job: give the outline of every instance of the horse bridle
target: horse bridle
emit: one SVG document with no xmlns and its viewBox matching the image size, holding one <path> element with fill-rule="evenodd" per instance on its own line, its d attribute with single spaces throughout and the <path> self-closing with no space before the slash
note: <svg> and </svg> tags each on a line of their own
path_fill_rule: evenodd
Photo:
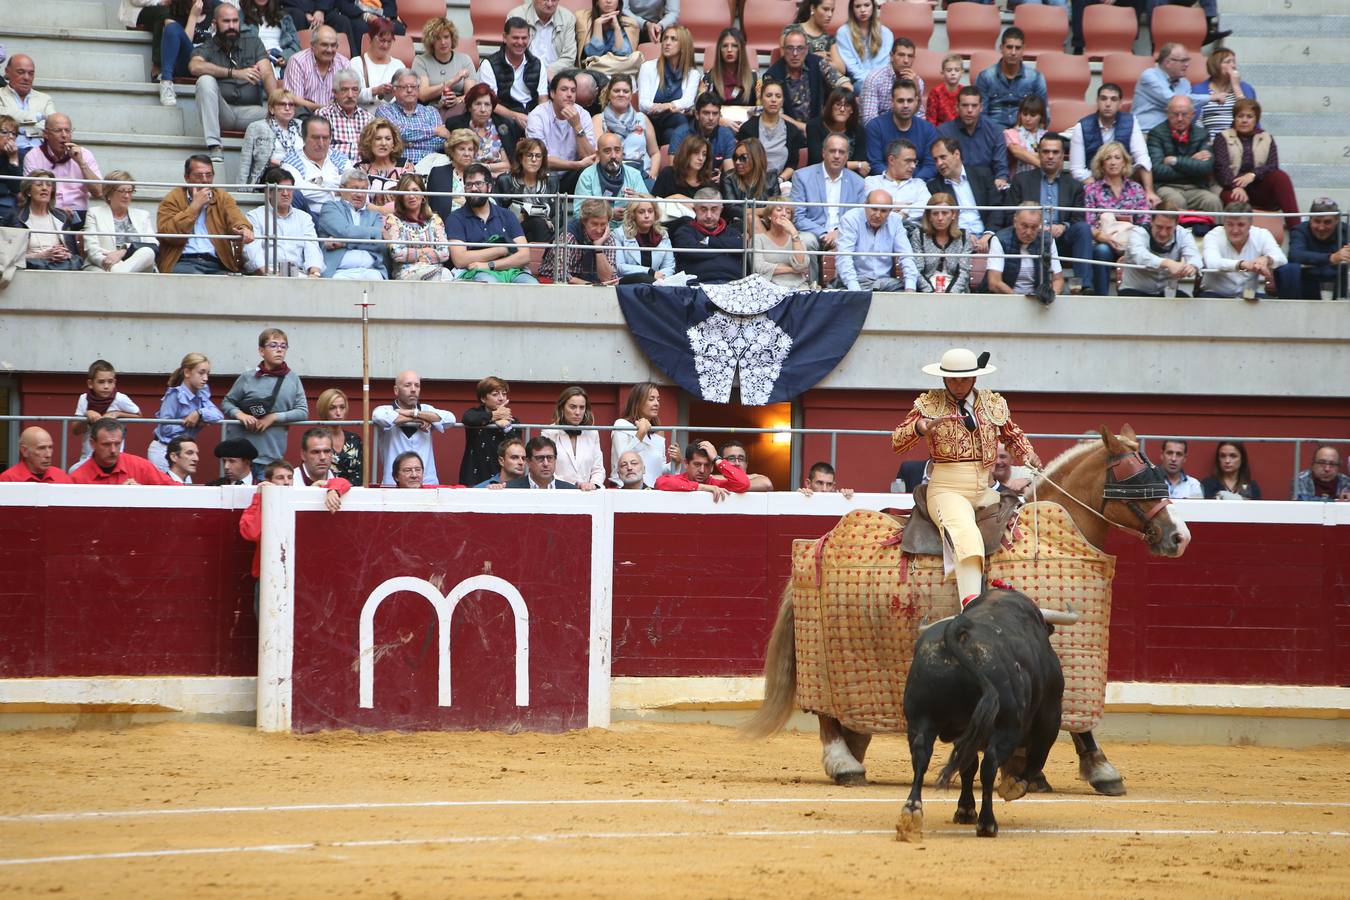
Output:
<svg viewBox="0 0 1350 900">
<path fill-rule="evenodd" d="M 1106 483 L 1104 488 L 1102 509 L 1098 510 L 1080 500 L 1050 478 L 1044 470 L 1035 473 L 1070 499 L 1112 526 L 1132 534 L 1149 544 L 1157 527 L 1153 520 L 1171 501 L 1166 479 L 1160 469 L 1148 460 L 1139 449 L 1109 456 L 1106 466 Z M 1111 501 L 1121 502 L 1135 515 L 1141 528 L 1133 528 L 1114 521 L 1104 515 L 1105 504 Z M 1149 501 L 1157 501 L 1146 507 L 1142 504 Z"/>
</svg>

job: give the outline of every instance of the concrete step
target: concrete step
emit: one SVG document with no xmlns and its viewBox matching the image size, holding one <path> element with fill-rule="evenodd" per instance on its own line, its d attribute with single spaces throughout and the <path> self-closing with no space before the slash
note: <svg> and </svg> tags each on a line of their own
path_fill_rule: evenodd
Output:
<svg viewBox="0 0 1350 900">
<path fill-rule="evenodd" d="M 130 49 L 126 52 L 70 52 L 69 47 L 58 50 L 52 48 L 48 53 L 38 56 L 36 86 L 42 90 L 48 79 L 58 80 L 71 79 L 86 81 L 101 81 L 115 85 L 144 83 L 149 79 L 150 47 L 146 44 L 142 55 Z M 17 44 L 10 44 L 11 53 L 17 50 Z"/>
<path fill-rule="evenodd" d="M 1350 86 L 1334 85 L 1300 85 L 1266 81 L 1257 88 L 1258 97 L 1264 111 L 1276 111 L 1289 114 L 1342 116 L 1350 115 Z M 1266 87 L 1273 82 L 1276 86 Z"/>
<path fill-rule="evenodd" d="M 1318 166 L 1322 165 L 1339 168 L 1341 180 L 1345 180 L 1347 168 L 1350 164 L 1350 132 L 1341 131 L 1338 138 L 1334 140 L 1319 136 L 1304 136 L 1271 131 L 1277 142 L 1280 161 L 1282 166 L 1287 162 Z"/>
<path fill-rule="evenodd" d="M 149 107 L 160 107 L 158 83 L 144 81 L 119 83 L 99 80 L 71 79 L 42 79 L 40 88 L 52 96 L 58 108 L 63 108 L 66 104 L 87 106 L 107 103 L 125 107 L 133 107 L 139 110 Z M 195 85 L 180 85 L 175 85 L 180 106 L 186 97 L 189 101 L 195 94 Z"/>
<path fill-rule="evenodd" d="M 164 107 L 156 103 L 152 105 L 121 104 L 119 95 L 107 97 L 104 103 L 90 102 L 82 97 L 80 101 L 64 103 L 58 100 L 58 109 L 70 116 L 78 135 L 86 132 L 119 133 L 138 135 L 201 135 L 200 119 L 194 102 L 184 103 L 181 98 L 178 107 Z"/>
<path fill-rule="evenodd" d="M 1341 15 L 1223 15 L 1222 20 L 1223 28 L 1233 30 L 1234 34 L 1226 40 L 1226 45 L 1231 46 L 1237 41 L 1258 37 L 1277 37 L 1295 39 L 1325 38 L 1350 36 L 1350 15 L 1345 15 L 1345 6 L 1338 10 Z"/>
<path fill-rule="evenodd" d="M 140 181 L 178 182 L 182 180 L 184 161 L 189 155 L 205 151 L 205 145 L 199 136 L 152 136 L 117 133 L 80 132 L 80 142 L 91 149 L 104 172 L 119 169 L 129 170 Z M 217 168 L 217 180 L 226 183 L 238 175 L 240 138 L 225 138 L 225 163 Z"/>
<path fill-rule="evenodd" d="M 1235 35 L 1225 41 L 1225 46 L 1234 51 L 1238 56 L 1241 71 L 1245 80 L 1252 81 L 1246 74 L 1251 65 L 1272 64 L 1286 68 L 1296 64 L 1312 64 L 1325 63 L 1339 58 L 1348 36 L 1338 33 L 1324 34 L 1314 26 L 1313 30 L 1301 32 L 1304 36 Z M 1310 21 L 1345 19 L 1349 17 L 1324 17 Z M 1302 20 L 1291 20 L 1290 24 L 1300 24 Z"/>
<path fill-rule="evenodd" d="M 1346 169 L 1345 165 L 1292 162 L 1287 163 L 1281 160 L 1281 167 L 1290 177 L 1302 195 L 1306 190 L 1328 190 L 1345 187 L 1347 183 L 1345 177 Z"/>
<path fill-rule="evenodd" d="M 1350 134 L 1350 109 L 1340 113 L 1312 114 L 1297 112 L 1266 112 L 1264 102 L 1261 127 L 1272 133 L 1283 146 L 1284 136 L 1315 136 L 1342 138 Z M 1266 94 L 1261 92 L 1262 98 Z"/>
<path fill-rule="evenodd" d="M 1337 56 L 1329 56 L 1307 63 L 1301 58 L 1285 58 L 1282 64 L 1262 63 L 1246 64 L 1243 57 L 1239 55 L 1241 77 L 1256 88 L 1259 97 L 1265 85 L 1285 87 L 1350 87 L 1350 69 L 1343 65 L 1331 63 Z M 1203 74 L 1203 66 L 1199 71 Z"/>
<path fill-rule="evenodd" d="M 1305 17 L 1342 14 L 1346 11 L 1344 0 L 1222 0 L 1220 7 L 1221 21 L 1227 23 L 1227 17 L 1232 16 L 1258 15 L 1276 17 Z"/>
<path fill-rule="evenodd" d="M 30 0 L 0 0 L 0 21 L 4 22 L 7 36 L 22 30 L 26 26 L 50 26 L 56 22 L 66 28 L 101 28 L 120 27 L 117 17 L 118 4 L 103 2 L 99 0 L 47 0 L 41 3 L 35 3 Z M 11 52 L 16 52 L 11 45 Z"/>
</svg>

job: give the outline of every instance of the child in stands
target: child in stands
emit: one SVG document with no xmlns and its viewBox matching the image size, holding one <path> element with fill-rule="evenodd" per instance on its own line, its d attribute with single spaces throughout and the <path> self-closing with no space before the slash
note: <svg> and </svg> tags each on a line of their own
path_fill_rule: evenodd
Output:
<svg viewBox="0 0 1350 900">
<path fill-rule="evenodd" d="M 964 70 L 964 59 L 959 53 L 949 53 L 943 60 L 941 68 L 943 79 L 931 89 L 927 100 L 926 109 L 928 120 L 935 126 L 939 126 L 945 122 L 956 118 L 957 104 L 957 95 L 961 87 L 961 82 Z"/>
<path fill-rule="evenodd" d="M 99 358 L 91 364 L 88 371 L 87 392 L 78 398 L 74 415 L 84 417 L 86 421 L 72 423 L 72 433 L 82 439 L 81 455 L 71 470 L 83 464 L 92 454 L 92 447 L 88 435 L 90 424 L 104 417 L 115 418 L 140 415 L 140 409 L 128 396 L 116 390 L 116 373 L 112 364 Z"/>
</svg>

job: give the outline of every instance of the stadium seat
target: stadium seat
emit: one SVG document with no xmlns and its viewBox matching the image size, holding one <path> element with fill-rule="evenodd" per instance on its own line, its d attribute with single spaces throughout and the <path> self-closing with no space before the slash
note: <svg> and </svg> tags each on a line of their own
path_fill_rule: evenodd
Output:
<svg viewBox="0 0 1350 900">
<path fill-rule="evenodd" d="M 1252 226 L 1264 228 L 1271 232 L 1277 244 L 1283 245 L 1285 237 L 1285 219 L 1278 209 L 1273 211 L 1265 210 L 1254 210 Z"/>
<path fill-rule="evenodd" d="M 689 30 L 692 36 L 695 51 L 707 51 L 713 47 L 721 31 L 728 26 L 728 16 L 727 7 L 719 0 L 701 0 L 701 2 L 681 6 L 678 24 Z"/>
<path fill-rule="evenodd" d="M 979 73 L 990 67 L 1000 63 L 1002 56 L 998 50 L 978 50 L 970 54 L 969 83 L 973 86 Z"/>
<path fill-rule="evenodd" d="M 1173 42 L 1181 43 L 1192 49 L 1199 49 L 1207 33 L 1208 27 L 1203 9 L 1198 6 L 1190 7 L 1168 5 L 1156 7 L 1153 12 L 1150 26 L 1154 50 L 1166 43 Z"/>
<path fill-rule="evenodd" d="M 637 52 L 643 56 L 645 60 L 654 60 L 659 58 L 660 54 L 660 48 L 658 44 L 653 42 L 646 42 L 638 44 Z"/>
<path fill-rule="evenodd" d="M 946 27 L 950 51 L 969 55 L 974 51 L 988 50 L 996 46 L 1001 27 L 1000 12 L 996 6 L 970 2 L 956 2 L 947 7 Z"/>
<path fill-rule="evenodd" d="M 1015 8 L 1013 24 L 1025 33 L 1025 52 L 1027 56 L 1035 56 L 1047 52 L 1063 52 L 1069 29 L 1069 21 L 1066 7 L 1023 4 Z"/>
<path fill-rule="evenodd" d="M 445 0 L 398 0 L 397 5 L 398 15 L 407 27 L 407 37 L 420 42 L 423 28 L 426 22 L 433 18 L 446 16 Z M 500 27 L 496 30 L 500 33 Z"/>
<path fill-rule="evenodd" d="M 1083 100 L 1091 79 L 1089 62 L 1085 56 L 1075 56 L 1059 52 L 1044 52 L 1036 59 L 1036 68 L 1046 80 L 1048 97 L 1052 100 L 1059 99 Z"/>
<path fill-rule="evenodd" d="M 1096 102 L 1090 102 L 1080 99 L 1052 99 L 1050 105 L 1050 120 L 1047 127 L 1053 130 L 1063 131 L 1072 126 L 1086 116 L 1093 114 L 1096 110 Z"/>
<path fill-rule="evenodd" d="M 560 5 L 572 12 L 575 13 L 581 10 L 588 10 L 592 7 L 590 0 L 561 0 Z"/>
<path fill-rule="evenodd" d="M 338 53 L 350 59 L 352 57 L 349 40 L 347 34 L 343 33 L 338 33 Z M 312 30 L 307 28 L 298 32 L 298 37 L 302 50 L 310 47 L 312 34 Z"/>
<path fill-rule="evenodd" d="M 1105 57 L 1102 64 L 1101 79 L 1102 83 L 1114 83 L 1120 85 L 1122 92 L 1122 108 L 1128 112 L 1132 103 L 1133 92 L 1139 78 L 1143 72 L 1156 64 L 1152 57 L 1135 55 L 1128 53 L 1114 53 Z"/>
<path fill-rule="evenodd" d="M 515 0 L 474 0 L 470 5 L 470 17 L 473 36 L 472 40 L 480 44 L 490 45 L 495 48 L 502 44 L 502 29 L 508 13 L 520 4 Z M 461 48 L 469 41 L 461 37 Z"/>
<path fill-rule="evenodd" d="M 941 66 L 942 60 L 946 53 L 939 51 L 920 48 L 916 50 L 916 57 L 914 66 L 917 73 L 924 82 L 926 90 L 930 90 L 942 81 Z"/>
<path fill-rule="evenodd" d="M 880 6 L 879 17 L 882 24 L 889 28 L 896 37 L 905 37 L 913 41 L 917 48 L 927 48 L 935 27 L 932 10 L 926 2 L 912 2 L 912 0 L 892 0 Z"/>
<path fill-rule="evenodd" d="M 770 54 L 779 46 L 783 27 L 791 23 L 795 17 L 796 7 L 786 0 L 746 0 L 743 17 L 745 28 L 745 36 L 749 50 L 757 55 L 761 53 Z M 711 63 L 711 54 L 706 51 L 714 49 L 710 47 L 705 50 L 705 67 Z"/>
<path fill-rule="evenodd" d="M 403 62 L 405 66 L 411 67 L 416 54 L 413 40 L 409 35 L 396 35 L 390 53 L 396 58 Z M 362 37 L 362 53 L 368 52 L 371 37 L 367 34 Z"/>
<path fill-rule="evenodd" d="M 1112 5 L 1098 4 L 1086 7 L 1083 16 L 1083 27 L 1085 55 L 1093 59 L 1100 59 L 1111 53 L 1132 53 L 1138 29 L 1136 13 L 1132 7 Z"/>
</svg>

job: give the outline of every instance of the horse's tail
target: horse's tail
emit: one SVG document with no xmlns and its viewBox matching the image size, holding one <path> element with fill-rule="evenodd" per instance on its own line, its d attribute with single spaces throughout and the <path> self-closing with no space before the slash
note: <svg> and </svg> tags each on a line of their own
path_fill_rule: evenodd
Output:
<svg viewBox="0 0 1350 900">
<path fill-rule="evenodd" d="M 947 788 L 953 775 L 964 769 L 987 744 L 1000 707 L 997 689 L 986 673 L 974 663 L 962 642 L 969 635 L 971 623 L 966 615 L 960 614 L 946 625 L 943 637 L 944 647 L 959 663 L 965 671 L 978 681 L 982 692 L 966 729 L 955 741 L 951 755 L 938 777 L 937 786 Z"/>
<path fill-rule="evenodd" d="M 763 738 L 778 732 L 783 728 L 794 711 L 796 687 L 795 620 L 791 592 L 791 582 L 785 587 L 777 619 L 770 638 L 766 655 L 764 701 L 754 716 L 741 726 L 742 733 L 748 737 Z"/>
</svg>

